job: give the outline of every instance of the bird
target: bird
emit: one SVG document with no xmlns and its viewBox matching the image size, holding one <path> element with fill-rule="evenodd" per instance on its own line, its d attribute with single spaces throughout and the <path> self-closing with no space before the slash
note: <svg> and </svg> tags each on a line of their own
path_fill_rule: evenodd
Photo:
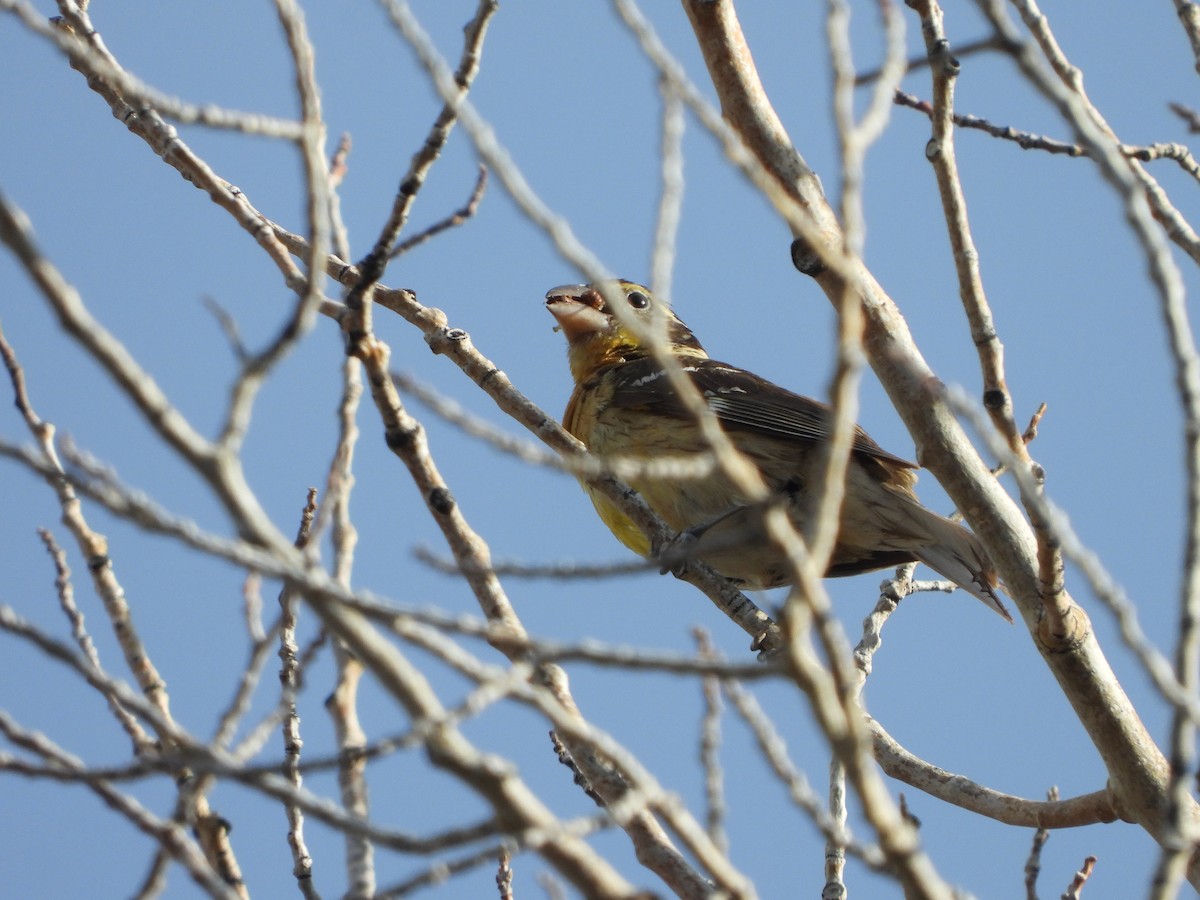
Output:
<svg viewBox="0 0 1200 900">
<path fill-rule="evenodd" d="M 802 527 L 816 498 L 823 445 L 829 442 L 833 416 L 829 406 L 781 387 L 745 369 L 712 358 L 676 313 L 642 284 L 624 280 L 557 286 L 546 293 L 545 305 L 568 342 L 568 361 L 574 384 L 563 418 L 563 427 L 598 457 L 655 458 L 700 454 L 707 446 L 695 417 L 685 406 L 644 336 L 657 332 L 732 442 L 759 470 L 773 502 L 783 504 L 793 525 Z M 921 561 L 1011 622 L 1012 618 L 997 592 L 1002 589 L 994 568 L 975 535 L 961 525 L 921 505 L 914 492 L 916 464 L 885 450 L 855 425 L 837 536 L 825 576 L 847 576 Z M 763 504 L 750 501 L 722 472 L 716 470 L 697 479 L 674 479 L 639 475 L 628 482 L 675 532 L 691 537 L 682 546 L 743 589 L 763 590 L 792 583 L 792 570 L 783 551 L 767 537 L 763 524 Z M 601 519 L 624 546 L 645 557 L 655 555 L 649 538 L 611 499 L 582 482 Z M 626 316 L 618 316 L 609 303 L 622 303 Z"/>
</svg>

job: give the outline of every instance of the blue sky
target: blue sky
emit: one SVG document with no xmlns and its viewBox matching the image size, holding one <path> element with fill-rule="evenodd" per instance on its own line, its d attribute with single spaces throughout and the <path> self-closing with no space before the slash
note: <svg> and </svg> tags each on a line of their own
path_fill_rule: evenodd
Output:
<svg viewBox="0 0 1200 900">
<path fill-rule="evenodd" d="M 1181 565 L 1183 496 L 1181 420 L 1156 299 L 1117 202 L 1087 161 L 1031 152 L 972 131 L 959 133 L 958 154 L 986 286 L 1007 353 L 1008 377 L 1020 421 L 1044 400 L 1050 406 L 1032 455 L 1048 470 L 1047 490 L 1139 605 L 1144 630 L 1170 654 Z M 251 347 L 273 335 L 291 300 L 272 265 L 243 230 L 123 128 L 52 47 L 4 15 L 0 20 L 0 189 L 29 214 L 43 249 L 195 425 L 210 435 L 219 421 L 237 363 L 205 300 L 229 310 Z M 493 20 L 472 100 L 541 196 L 615 274 L 646 280 L 658 193 L 659 104 L 654 73 L 607 4 L 507 3 Z M 865 699 L 871 712 L 915 754 L 1005 792 L 1038 798 L 1054 783 L 1066 797 L 1102 788 L 1105 772 L 1022 627 L 1009 627 L 960 593 L 912 597 L 889 623 Z M 690 118 L 685 141 L 686 193 L 674 281 L 675 307 L 714 355 L 818 398 L 830 381 L 834 317 L 823 295 L 789 265 L 787 230 Z M 557 415 L 570 390 L 564 343 L 541 304 L 547 287 L 580 279 L 493 181 L 476 218 L 393 263 L 383 281 L 440 308 L 535 402 Z M 356 257 L 367 250 L 440 103 L 376 4 L 347 2 L 307 8 L 331 142 L 346 131 L 355 141 L 341 202 Z M 246 652 L 239 571 L 180 550 L 91 506 L 180 721 L 203 736 L 231 694 Z M 979 370 L 961 308 L 919 114 L 900 108 L 867 162 L 865 260 L 900 307 L 938 377 L 978 394 Z M 93 19 L 111 52 L 136 76 L 187 101 L 294 115 L 290 68 L 271 4 L 132 2 L 95 5 Z M 67 338 L 8 255 L 0 255 L 0 323 L 24 364 L 39 414 L 169 508 L 223 534 L 230 526 L 197 479 L 155 443 L 133 408 Z M 519 464 L 412 405 L 464 514 L 499 559 L 608 561 L 626 558 L 570 477 Z M 1187 140 L 1167 102 L 1196 103 L 1194 62 L 1169 6 L 1115 3 L 1102 18 L 1076 4 L 1048 2 L 1044 10 L 1097 105 L 1128 144 Z M 129 895 L 150 859 L 146 844 L 82 789 L 5 779 L 0 807 L 0 879 L 16 896 Z M 690 587 L 652 574 L 601 583 L 506 580 L 507 591 L 532 634 L 686 651 L 699 624 L 730 658 L 749 659 L 746 637 Z M 269 381 L 257 405 L 244 460 L 251 483 L 281 529 L 292 531 L 309 484 L 322 485 L 332 446 L 342 344 L 323 321 Z M 441 550 L 440 537 L 366 407 L 353 508 L 360 536 L 353 582 L 401 602 L 472 614 L 476 606 L 466 587 L 411 560 L 416 545 Z M 571 666 L 572 686 L 584 711 L 698 809 L 702 778 L 695 760 L 700 690 L 690 679 Z M 835 196 L 838 182 L 822 4 L 786 10 L 743 3 L 742 22 L 765 84 L 796 145 Z M 740 725 L 725 723 L 732 858 L 767 897 L 819 892 L 822 852 L 814 828 L 793 811 Z M 0 637 L 0 707 L 86 759 L 119 764 L 129 750 L 96 695 L 21 643 Z M 35 527 L 61 529 L 52 492 L 11 463 L 0 465 L 1 600 L 54 634 L 67 635 Z M 906 789 L 926 846 L 946 878 L 984 897 L 1018 893 L 1031 833 L 984 821 Z M 304 226 L 299 159 L 290 147 L 264 139 L 182 127 L 182 137 L 268 216 L 298 231 Z M 1128 897 L 1147 880 L 1157 849 L 1135 826 L 1116 824 L 1052 834 L 1043 859 L 1043 893 L 1061 892 L 1086 854 L 1100 859 L 1091 891 Z M 482 814 L 481 805 L 410 754 L 372 768 L 373 810 L 392 827 L 424 830 Z M 542 719 L 506 708 L 466 725 L 472 741 L 512 759 L 562 816 L 591 811 L 551 756 Z M 1067 130 L 997 54 L 964 57 L 957 107 L 1003 125 L 1067 140 Z M 282 813 L 235 787 L 219 787 L 212 801 L 234 824 L 233 840 L 252 892 L 270 897 L 291 889 Z M 406 323 L 381 312 L 377 327 L 395 364 L 510 433 L 525 436 Z M 411 228 L 417 230 L 461 206 L 475 181 L 477 157 L 457 131 L 418 199 Z M 1068 584 L 1093 618 L 1102 645 L 1155 737 L 1164 741 L 1169 717 L 1101 610 L 1069 568 Z M 819 786 L 828 760 L 794 688 L 755 686 L 808 777 Z M 859 420 L 886 449 L 911 457 L 913 443 L 869 372 Z M 311 671 L 301 710 L 307 749 L 329 749 L 327 653 Z M 703 87 L 705 73 L 681 7 L 660 3 L 648 12 L 668 45 Z M 443 53 L 455 60 L 472 3 L 413 4 Z M 850 634 L 874 604 L 879 576 L 828 583 Z M 342 889 L 338 840 L 310 824 L 319 888 L 328 895 Z M 108 669 L 123 668 L 76 554 L 76 587 Z M 391 701 L 367 687 L 362 717 L 372 737 L 399 732 L 405 722 Z M 873 69 L 880 53 L 872 6 L 862 5 L 853 24 L 858 64 Z M 1196 215 L 1195 186 L 1167 161 L 1151 167 L 1186 216 Z M 957 45 L 985 34 L 973 5 L 948 4 L 946 29 Z M 638 884 L 660 887 L 633 862 L 626 838 L 614 831 L 594 839 Z M 480 897 L 493 875 L 486 869 L 427 893 Z M 518 894 L 530 896 L 543 863 L 528 855 L 517 858 Z M 868 896 L 899 896 L 899 891 L 854 868 L 850 888 Z M 167 784 L 129 788 L 159 814 L 171 808 Z M 381 886 L 423 866 L 389 855 L 379 862 Z M 16 412 L 2 406 L 0 435 L 26 440 Z M 950 506 L 928 473 L 917 490 L 930 507 Z M 467 688 L 443 671 L 436 682 L 451 705 Z M 193 897 L 197 890 L 176 870 L 167 895 Z M 928 74 L 915 72 L 903 87 L 928 98 Z M 257 708 L 265 710 L 274 682 L 270 666 Z M 920 46 L 917 22 L 907 10 L 910 49 Z"/>
</svg>

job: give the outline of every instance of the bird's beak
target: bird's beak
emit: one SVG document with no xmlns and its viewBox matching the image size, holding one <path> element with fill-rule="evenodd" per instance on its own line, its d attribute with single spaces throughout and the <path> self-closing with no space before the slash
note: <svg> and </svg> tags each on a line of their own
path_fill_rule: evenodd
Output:
<svg viewBox="0 0 1200 900">
<path fill-rule="evenodd" d="M 561 327 L 569 342 L 573 342 L 582 337 L 611 328 L 611 318 L 602 311 L 605 302 L 599 291 L 588 285 L 564 285 L 552 289 L 546 293 L 546 305 Z"/>
</svg>

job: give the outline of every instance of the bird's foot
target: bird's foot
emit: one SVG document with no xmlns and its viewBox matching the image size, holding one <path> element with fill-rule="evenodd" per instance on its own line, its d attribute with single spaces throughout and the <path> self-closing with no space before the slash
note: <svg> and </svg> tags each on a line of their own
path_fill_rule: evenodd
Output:
<svg viewBox="0 0 1200 900">
<path fill-rule="evenodd" d="M 699 542 L 710 529 L 743 512 L 747 507 L 737 506 L 710 519 L 683 530 L 661 544 L 655 552 L 655 558 L 661 563 L 660 574 L 672 573 L 678 577 L 685 571 L 688 563 L 697 558 Z M 717 546 L 726 546 L 731 538 L 725 537 L 723 541 L 710 545 L 710 550 Z"/>
<path fill-rule="evenodd" d="M 660 565 L 660 574 L 670 573 L 680 578 L 685 572 L 689 563 L 696 558 L 696 551 L 701 537 L 708 526 L 706 525 L 687 529 L 662 542 L 656 549 L 655 556 Z"/>
</svg>

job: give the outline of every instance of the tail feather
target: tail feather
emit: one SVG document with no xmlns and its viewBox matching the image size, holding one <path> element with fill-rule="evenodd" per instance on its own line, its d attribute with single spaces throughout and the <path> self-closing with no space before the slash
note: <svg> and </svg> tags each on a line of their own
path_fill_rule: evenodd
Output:
<svg viewBox="0 0 1200 900">
<path fill-rule="evenodd" d="M 914 555 L 922 562 L 979 599 L 1009 622 L 1014 620 L 997 593 L 1002 587 L 992 565 L 975 536 L 960 525 L 929 511 L 929 517 L 924 523 L 933 539 L 930 543 L 914 549 Z"/>
<path fill-rule="evenodd" d="M 963 526 L 922 506 L 908 486 L 883 484 L 863 469 L 852 467 L 848 475 L 848 488 L 843 508 L 842 537 L 854 536 L 855 540 L 849 541 L 855 548 L 868 547 L 876 551 L 898 551 L 918 560 L 967 591 L 1009 622 L 1014 621 L 997 593 L 1003 589 L 992 565 L 977 538 Z"/>
</svg>

